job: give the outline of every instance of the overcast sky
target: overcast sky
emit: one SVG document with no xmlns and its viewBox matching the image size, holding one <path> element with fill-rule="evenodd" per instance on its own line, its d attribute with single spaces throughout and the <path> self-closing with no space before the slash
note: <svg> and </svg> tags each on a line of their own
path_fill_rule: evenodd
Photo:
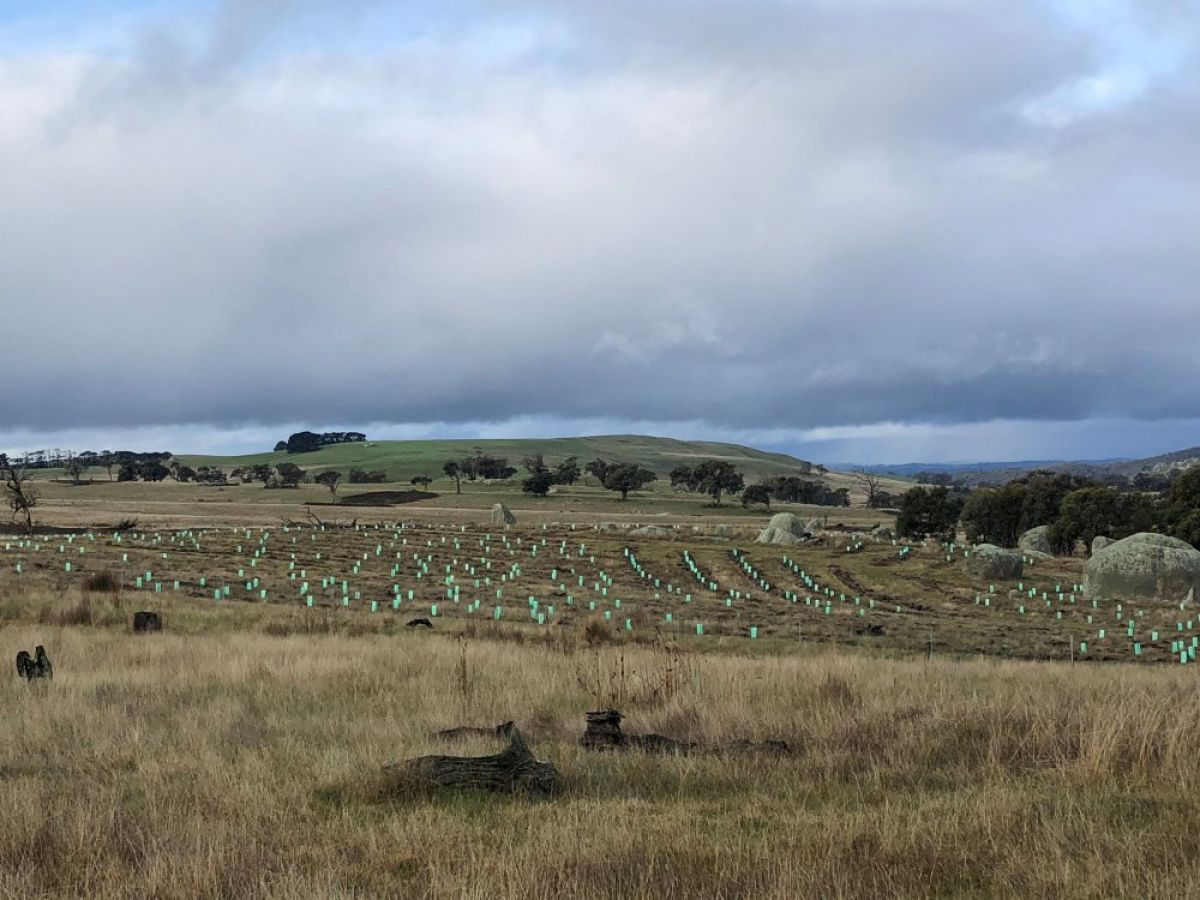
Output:
<svg viewBox="0 0 1200 900">
<path fill-rule="evenodd" d="M 736 440 L 834 462 L 1138 456 L 1200 444 L 1200 0 L 512 0 L 113 2 L 0 3 L 0 449 L 133 447 L 184 451 L 265 449 L 297 427 L 364 429 L 373 437 L 558 435 L 624 431 Z"/>
</svg>

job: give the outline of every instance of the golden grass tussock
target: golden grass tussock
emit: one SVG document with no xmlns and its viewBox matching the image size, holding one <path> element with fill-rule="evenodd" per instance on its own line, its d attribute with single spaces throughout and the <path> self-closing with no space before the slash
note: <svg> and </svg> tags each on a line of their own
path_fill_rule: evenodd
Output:
<svg viewBox="0 0 1200 900">
<path fill-rule="evenodd" d="M 160 601 L 168 631 L 139 637 L 120 624 L 130 611 L 96 595 L 7 597 L 1 632 L 6 653 L 44 643 L 57 671 L 49 685 L 0 679 L 5 725 L 0 734 L 0 897 L 572 897 L 1185 896 L 1199 874 L 1200 810 L 1193 798 L 1200 781 L 1200 689 L 1190 669 L 880 658 L 834 650 L 759 658 L 632 644 L 589 646 L 585 638 L 515 642 L 464 636 L 358 633 L 254 620 L 235 604 L 190 614 L 183 602 Z M 379 778 L 383 765 L 426 753 L 492 754 L 501 742 L 476 737 L 448 747 L 431 733 L 459 724 L 492 725 L 515 719 L 538 755 L 555 761 L 565 786 L 554 799 L 388 792 Z M 590 753 L 577 745 L 585 710 L 613 703 L 627 715 L 626 727 L 716 746 L 741 738 L 787 740 L 794 752 L 784 757 L 701 754 L 682 757 Z M 44 620 L 27 613 L 40 603 L 51 610 Z"/>
</svg>

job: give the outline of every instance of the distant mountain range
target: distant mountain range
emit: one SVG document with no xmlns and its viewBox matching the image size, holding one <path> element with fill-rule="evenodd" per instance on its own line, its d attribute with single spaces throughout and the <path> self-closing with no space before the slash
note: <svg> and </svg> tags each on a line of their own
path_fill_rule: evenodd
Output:
<svg viewBox="0 0 1200 900">
<path fill-rule="evenodd" d="M 947 473 L 970 484 L 1002 483 L 1040 468 L 1099 478 L 1114 476 L 1131 477 L 1144 473 L 1163 475 L 1175 470 L 1186 469 L 1200 463 L 1200 446 L 1141 459 L 1120 458 L 1076 461 L 1052 460 L 1032 460 L 1001 462 L 943 463 L 908 463 L 892 465 L 877 465 L 864 467 L 870 471 L 910 478 L 922 472 L 935 473 Z"/>
</svg>

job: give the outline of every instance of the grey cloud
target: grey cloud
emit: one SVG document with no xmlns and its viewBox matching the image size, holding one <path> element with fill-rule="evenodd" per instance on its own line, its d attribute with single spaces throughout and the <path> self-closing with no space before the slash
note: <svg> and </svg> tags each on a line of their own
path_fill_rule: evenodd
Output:
<svg viewBox="0 0 1200 900">
<path fill-rule="evenodd" d="M 1105 68 L 1107 48 L 1096 34 L 1066 25 L 1047 4 L 597 3 L 460 4 L 369 58 L 322 47 L 294 31 L 297 20 L 335 21 L 327 3 L 224 4 L 196 47 L 173 22 L 150 25 L 126 56 L 70 62 L 49 80 L 35 59 L 9 58 L 0 71 L 0 241 L 0 297 L 7 329 L 22 336 L 3 349 L 0 430 L 218 423 L 499 421 L 519 416 L 703 422 L 716 429 L 806 428 L 870 423 L 1197 417 L 1200 256 L 1200 129 L 1195 44 L 1172 74 L 1154 77 L 1137 96 L 1052 128 L 1021 115 L 1031 101 Z M 543 36 L 531 51 L 490 63 L 489 31 L 510 21 Z M 1145 27 L 1194 29 L 1165 11 Z M 386 14 L 368 4 L 363 23 Z"/>
</svg>

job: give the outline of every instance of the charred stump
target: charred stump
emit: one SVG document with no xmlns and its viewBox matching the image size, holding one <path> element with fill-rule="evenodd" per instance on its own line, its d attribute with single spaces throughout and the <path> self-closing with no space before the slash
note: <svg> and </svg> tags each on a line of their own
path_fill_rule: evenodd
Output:
<svg viewBox="0 0 1200 900">
<path fill-rule="evenodd" d="M 157 613 L 148 611 L 139 611 L 134 613 L 132 626 L 134 633 L 145 633 L 162 631 L 162 622 L 161 618 Z"/>
<path fill-rule="evenodd" d="M 22 650 L 16 655 L 16 667 L 18 676 L 30 681 L 37 679 L 53 679 L 53 666 L 42 645 L 38 645 L 35 650 L 35 654 L 31 657 L 28 651 Z"/>
<path fill-rule="evenodd" d="M 580 741 L 580 745 L 587 749 L 602 751 L 615 750 L 639 750 L 644 752 L 659 753 L 687 754 L 697 749 L 697 745 L 691 742 L 681 741 L 657 734 L 629 734 L 622 731 L 620 725 L 623 716 L 615 709 L 586 712 L 587 727 Z"/>
<path fill-rule="evenodd" d="M 535 758 L 517 728 L 511 723 L 505 723 L 504 732 L 510 744 L 498 754 L 476 757 L 461 757 L 441 755 L 424 756 L 386 767 L 383 772 L 393 788 L 410 787 L 437 787 L 451 789 L 473 789 L 497 792 L 551 794 L 559 787 L 559 774 L 552 762 Z"/>
</svg>

